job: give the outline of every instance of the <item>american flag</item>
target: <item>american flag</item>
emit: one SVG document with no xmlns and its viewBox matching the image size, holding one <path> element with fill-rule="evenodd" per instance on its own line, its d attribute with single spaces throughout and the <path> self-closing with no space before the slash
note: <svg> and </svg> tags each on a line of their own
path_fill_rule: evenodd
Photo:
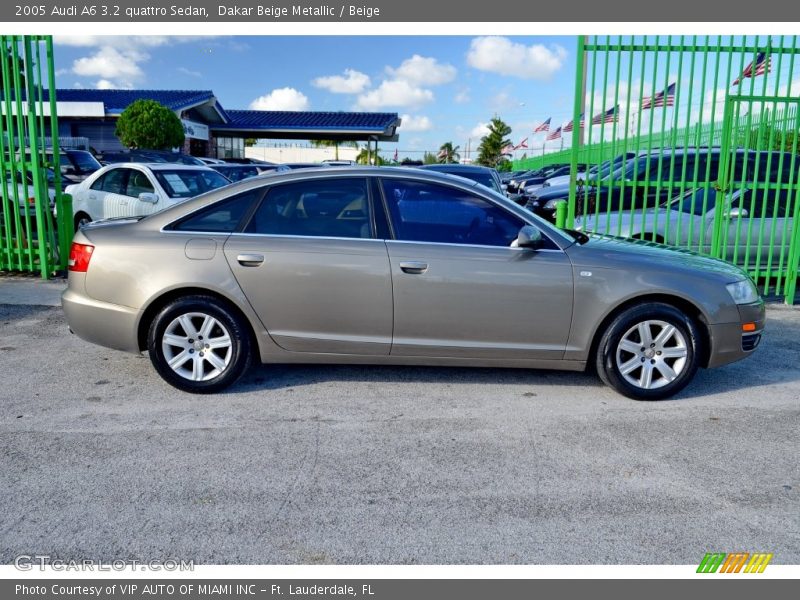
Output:
<svg viewBox="0 0 800 600">
<path fill-rule="evenodd" d="M 512 154 L 515 149 L 515 148 L 512 144 L 508 144 L 502 148 L 501 153 L 504 154 Z"/>
<path fill-rule="evenodd" d="M 398 150 L 396 147 L 394 154 L 394 159 L 393 159 L 396 163 L 398 160 Z"/>
<path fill-rule="evenodd" d="M 572 132 L 574 128 L 574 123 L 572 119 L 563 128 L 563 132 Z M 579 119 L 581 129 L 585 127 L 585 122 L 584 115 L 582 112 Z"/>
<path fill-rule="evenodd" d="M 592 120 L 592 125 L 598 125 L 604 123 L 613 123 L 618 121 L 618 116 L 619 104 L 613 108 L 595 115 Z"/>
<path fill-rule="evenodd" d="M 438 154 L 437 157 L 438 159 L 442 159 L 447 157 L 447 150 L 444 148 L 442 148 Z"/>
<path fill-rule="evenodd" d="M 771 57 L 767 58 L 765 52 L 759 52 L 755 61 L 751 61 L 738 78 L 732 82 L 732 86 L 738 85 L 742 79 L 756 77 L 771 72 Z"/>
<path fill-rule="evenodd" d="M 528 147 L 528 139 L 526 136 L 516 147 L 515 145 L 514 150 L 521 149 L 527 149 Z"/>
<path fill-rule="evenodd" d="M 534 129 L 533 132 L 535 134 L 541 132 L 548 132 L 550 127 L 551 119 L 552 118 L 548 118 L 548 119 Z"/>
<path fill-rule="evenodd" d="M 641 108 L 643 110 L 657 108 L 662 108 L 666 106 L 674 106 L 675 100 L 676 83 L 673 83 L 668 86 L 666 90 L 658 93 L 651 97 L 644 97 Z"/>
<path fill-rule="evenodd" d="M 562 131 L 562 127 L 560 125 L 557 129 L 547 135 L 546 140 L 547 141 L 555 140 L 561 138 Z"/>
</svg>

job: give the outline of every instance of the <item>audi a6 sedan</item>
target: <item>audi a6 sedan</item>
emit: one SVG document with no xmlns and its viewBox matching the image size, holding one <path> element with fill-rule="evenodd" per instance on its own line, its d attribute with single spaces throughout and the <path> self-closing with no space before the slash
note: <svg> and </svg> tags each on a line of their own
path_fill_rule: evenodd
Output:
<svg viewBox="0 0 800 600">
<path fill-rule="evenodd" d="M 81 338 L 107 347 L 136 353 L 147 351 L 157 372 L 173 386 L 194 393 L 217 392 L 237 381 L 253 359 L 265 363 L 325 363 L 485 366 L 574 370 L 596 369 L 601 379 L 621 393 L 637 399 L 663 399 L 685 388 L 699 367 L 715 367 L 744 358 L 756 349 L 764 326 L 764 305 L 752 281 L 742 270 L 727 263 L 653 244 L 561 231 L 492 190 L 461 178 L 414 169 L 362 168 L 305 170 L 251 179 L 201 195 L 147 216 L 93 222 L 76 232 L 69 259 L 69 284 L 62 299 L 69 326 Z"/>
</svg>

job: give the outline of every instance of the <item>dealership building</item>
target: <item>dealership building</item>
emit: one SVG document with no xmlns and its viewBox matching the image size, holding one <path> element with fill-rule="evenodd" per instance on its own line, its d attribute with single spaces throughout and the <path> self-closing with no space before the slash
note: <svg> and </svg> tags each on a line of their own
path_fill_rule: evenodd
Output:
<svg viewBox="0 0 800 600">
<path fill-rule="evenodd" d="M 245 139 L 358 141 L 376 147 L 378 142 L 398 141 L 398 128 L 401 122 L 397 113 L 288 111 L 230 110 L 224 108 L 211 90 L 130 90 L 60 89 L 56 91 L 59 138 L 68 143 L 72 137 L 72 145 L 82 145 L 97 152 L 119 151 L 125 149 L 115 134 L 116 120 L 129 105 L 139 99 L 155 100 L 174 111 L 183 124 L 186 135 L 183 151 L 194 156 L 226 158 L 244 156 Z"/>
</svg>

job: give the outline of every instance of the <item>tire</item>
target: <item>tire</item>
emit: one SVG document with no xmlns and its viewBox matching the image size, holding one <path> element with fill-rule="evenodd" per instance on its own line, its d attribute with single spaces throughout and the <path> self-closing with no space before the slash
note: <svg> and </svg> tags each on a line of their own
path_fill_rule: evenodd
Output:
<svg viewBox="0 0 800 600">
<path fill-rule="evenodd" d="M 612 321 L 603 333 L 597 348 L 596 359 L 597 373 L 603 382 L 625 396 L 640 400 L 658 400 L 670 397 L 686 387 L 697 371 L 702 341 L 699 330 L 693 320 L 677 308 L 668 304 L 652 302 L 633 306 L 625 310 Z"/>
<path fill-rule="evenodd" d="M 75 215 L 73 225 L 74 223 L 74 231 L 77 233 L 80 229 L 82 227 L 87 224 L 93 220 L 86 214 L 81 212 Z"/>
<path fill-rule="evenodd" d="M 148 333 L 148 348 L 151 361 L 162 378 L 176 388 L 192 393 L 206 394 L 220 391 L 235 383 L 249 367 L 251 353 L 251 340 L 247 326 L 226 304 L 212 296 L 196 295 L 175 299 L 160 310 L 151 323 Z"/>
</svg>

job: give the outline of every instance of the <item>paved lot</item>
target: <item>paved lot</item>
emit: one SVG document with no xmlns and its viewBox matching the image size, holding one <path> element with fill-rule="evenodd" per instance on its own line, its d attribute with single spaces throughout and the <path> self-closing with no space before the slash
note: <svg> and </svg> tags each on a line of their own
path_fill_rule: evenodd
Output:
<svg viewBox="0 0 800 600">
<path fill-rule="evenodd" d="M 68 334 L 60 308 L 0 303 L 0 474 L 0 562 L 9 563 L 16 554 L 47 554 L 62 558 L 181 558 L 210 563 L 697 563 L 706 551 L 774 551 L 776 563 L 800 563 L 800 309 L 770 308 L 769 332 L 756 357 L 721 369 L 700 372 L 694 385 L 673 401 L 642 403 L 623 398 L 584 374 L 477 369 L 273 366 L 255 369 L 229 393 L 208 397 L 188 396 L 165 385 L 145 358 L 94 347 Z"/>
</svg>

